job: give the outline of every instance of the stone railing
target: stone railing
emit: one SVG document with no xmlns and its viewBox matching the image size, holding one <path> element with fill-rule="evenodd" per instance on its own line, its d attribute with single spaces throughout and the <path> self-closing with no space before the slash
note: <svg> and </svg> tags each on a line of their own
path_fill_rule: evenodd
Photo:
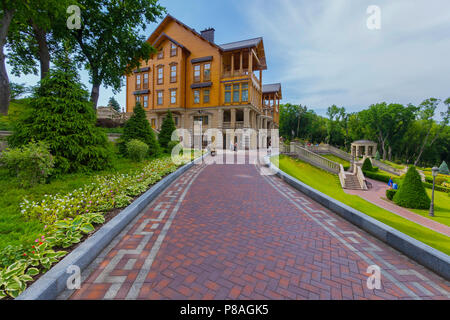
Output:
<svg viewBox="0 0 450 320">
<path fill-rule="evenodd" d="M 321 156 L 300 146 L 300 145 L 295 143 L 291 143 L 290 148 L 290 153 L 293 154 L 302 160 L 309 163 L 313 165 L 321 168 L 334 174 L 338 174 L 340 171 L 340 164 L 339 164 Z"/>
<path fill-rule="evenodd" d="M 385 171 L 398 176 L 402 175 L 403 173 L 402 171 L 394 168 L 390 166 L 385 164 L 382 162 L 375 159 L 371 159 L 372 165 L 377 167 L 381 170 Z"/>
<path fill-rule="evenodd" d="M 367 187 L 366 180 L 362 171 L 362 168 L 359 166 L 355 166 L 356 172 L 356 176 L 358 180 L 361 187 L 361 189 L 365 190 L 369 189 Z"/>
<path fill-rule="evenodd" d="M 312 145 L 310 146 L 306 146 L 305 148 L 313 152 L 320 154 L 332 154 L 337 156 L 348 161 L 351 161 L 351 155 L 346 152 L 328 144 L 324 144 L 316 146 Z"/>
<path fill-rule="evenodd" d="M 341 186 L 344 190 L 345 186 L 345 182 L 346 176 L 345 171 L 342 165 L 343 164 L 339 164 L 339 174 L 338 174 L 341 185 Z"/>
</svg>

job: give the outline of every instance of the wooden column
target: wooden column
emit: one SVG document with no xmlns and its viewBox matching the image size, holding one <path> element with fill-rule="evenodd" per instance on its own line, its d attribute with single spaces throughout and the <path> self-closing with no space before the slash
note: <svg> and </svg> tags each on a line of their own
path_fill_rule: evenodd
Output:
<svg viewBox="0 0 450 320">
<path fill-rule="evenodd" d="M 250 126 L 250 110 L 249 108 L 245 108 L 244 111 L 244 128 L 249 128 Z"/>
<path fill-rule="evenodd" d="M 234 74 L 234 54 L 231 54 L 231 76 L 235 75 Z"/>
<path fill-rule="evenodd" d="M 236 121 L 236 109 L 234 108 L 233 107 L 230 111 L 231 117 L 230 121 L 230 125 L 231 129 L 235 129 Z"/>
<path fill-rule="evenodd" d="M 250 75 L 253 71 L 252 67 L 253 55 L 252 50 L 250 50 L 249 53 L 249 66 L 248 71 Z"/>
<path fill-rule="evenodd" d="M 240 75 L 244 74 L 243 73 L 243 55 L 241 50 L 239 54 L 240 56 Z"/>
</svg>

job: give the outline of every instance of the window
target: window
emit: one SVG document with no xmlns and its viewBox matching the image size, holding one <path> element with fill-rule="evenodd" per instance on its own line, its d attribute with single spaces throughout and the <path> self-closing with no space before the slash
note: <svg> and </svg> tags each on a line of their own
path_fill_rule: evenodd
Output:
<svg viewBox="0 0 450 320">
<path fill-rule="evenodd" d="M 141 96 L 137 95 L 135 97 L 135 104 L 141 103 L 140 102 L 140 97 Z"/>
<path fill-rule="evenodd" d="M 152 118 L 151 121 L 151 127 L 154 128 L 156 127 L 156 119 Z"/>
<path fill-rule="evenodd" d="M 171 43 L 170 56 L 173 57 L 171 56 L 176 56 L 177 54 L 177 46 L 173 43 Z"/>
<path fill-rule="evenodd" d="M 158 73 L 157 84 L 163 84 L 163 66 L 159 66 L 161 67 L 158 67 Z"/>
<path fill-rule="evenodd" d="M 194 90 L 194 104 L 199 104 L 200 102 L 200 91 L 198 90 Z"/>
<path fill-rule="evenodd" d="M 241 101 L 248 101 L 248 83 L 242 83 L 241 86 Z"/>
<path fill-rule="evenodd" d="M 194 65 L 194 82 L 198 82 L 202 81 L 200 79 L 201 74 L 200 76 L 200 70 L 201 66 L 199 65 Z"/>
<path fill-rule="evenodd" d="M 210 70 L 211 64 L 209 63 L 205 64 L 204 65 L 204 70 L 203 77 L 203 81 L 209 81 L 210 79 Z"/>
<path fill-rule="evenodd" d="M 170 82 L 172 82 L 172 83 L 177 81 L 177 66 L 175 65 L 171 65 L 170 70 Z"/>
<path fill-rule="evenodd" d="M 157 58 L 159 59 L 163 59 L 164 57 L 164 52 L 162 47 L 158 52 Z"/>
<path fill-rule="evenodd" d="M 178 126 L 178 117 L 174 116 L 176 117 L 173 117 L 175 125 L 176 126 Z"/>
<path fill-rule="evenodd" d="M 146 108 L 148 107 L 148 95 L 144 95 L 143 98 L 143 107 Z"/>
<path fill-rule="evenodd" d="M 225 101 L 226 103 L 230 103 L 231 101 L 231 85 L 225 85 Z"/>
<path fill-rule="evenodd" d="M 139 74 L 137 75 L 136 76 L 136 89 L 140 89 L 141 85 L 141 75 Z"/>
<path fill-rule="evenodd" d="M 210 102 L 210 90 L 208 89 L 204 89 L 203 92 L 203 103 L 205 103 L 205 104 Z"/>
<path fill-rule="evenodd" d="M 234 84 L 233 87 L 233 102 L 239 102 L 240 90 L 240 85 L 238 84 Z"/>
<path fill-rule="evenodd" d="M 194 116 L 194 122 L 202 122 L 203 125 L 208 125 L 208 116 Z"/>
<path fill-rule="evenodd" d="M 157 103 L 158 105 L 162 105 L 163 103 L 163 91 L 158 91 L 157 94 Z"/>
<path fill-rule="evenodd" d="M 175 104 L 176 102 L 176 91 L 177 93 L 176 89 L 172 89 L 174 90 L 170 90 L 170 102 L 171 104 Z"/>
<path fill-rule="evenodd" d="M 144 73 L 143 76 L 143 89 L 148 89 L 149 74 L 148 73 Z"/>
</svg>

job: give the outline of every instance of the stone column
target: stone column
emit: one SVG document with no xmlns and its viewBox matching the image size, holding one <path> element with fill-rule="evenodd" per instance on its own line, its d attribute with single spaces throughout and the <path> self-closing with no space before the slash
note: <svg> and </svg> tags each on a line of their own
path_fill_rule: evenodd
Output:
<svg viewBox="0 0 450 320">
<path fill-rule="evenodd" d="M 231 129 L 235 129 L 236 121 L 236 109 L 232 108 L 230 111 L 231 115 L 230 123 Z"/>
<path fill-rule="evenodd" d="M 217 127 L 218 129 L 222 129 L 223 127 L 223 109 L 219 109 L 218 112 Z"/>
<path fill-rule="evenodd" d="M 250 126 L 250 110 L 249 108 L 245 108 L 244 111 L 244 128 L 249 128 Z"/>
</svg>

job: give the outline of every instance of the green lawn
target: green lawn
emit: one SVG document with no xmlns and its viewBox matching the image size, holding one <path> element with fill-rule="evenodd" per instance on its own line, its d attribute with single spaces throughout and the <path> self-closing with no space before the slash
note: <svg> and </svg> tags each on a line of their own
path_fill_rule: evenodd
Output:
<svg viewBox="0 0 450 320">
<path fill-rule="evenodd" d="M 346 169 L 350 168 L 350 162 L 334 155 L 330 154 L 324 154 L 326 155 L 321 155 L 321 156 L 326 158 L 332 161 L 342 164 L 345 170 L 348 170 Z"/>
<path fill-rule="evenodd" d="M 414 212 L 425 217 L 436 221 L 446 225 L 450 227 L 450 197 L 447 193 L 435 190 L 434 199 L 434 217 L 429 217 L 429 210 L 409 209 L 409 210 Z M 431 194 L 433 190 L 426 188 L 426 192 L 427 192 L 431 200 Z"/>
<path fill-rule="evenodd" d="M 355 195 L 346 194 L 341 187 L 338 176 L 332 174 L 313 166 L 299 160 L 294 159 L 284 155 L 280 155 L 279 161 L 280 169 L 315 189 L 320 191 L 349 206 L 362 212 L 418 240 L 447 254 L 450 254 L 450 238 L 412 222 L 375 205 Z"/>
<path fill-rule="evenodd" d="M 405 168 L 405 165 L 397 164 L 393 162 L 386 160 L 384 160 L 380 159 L 379 161 L 396 169 L 401 170 Z"/>
</svg>

